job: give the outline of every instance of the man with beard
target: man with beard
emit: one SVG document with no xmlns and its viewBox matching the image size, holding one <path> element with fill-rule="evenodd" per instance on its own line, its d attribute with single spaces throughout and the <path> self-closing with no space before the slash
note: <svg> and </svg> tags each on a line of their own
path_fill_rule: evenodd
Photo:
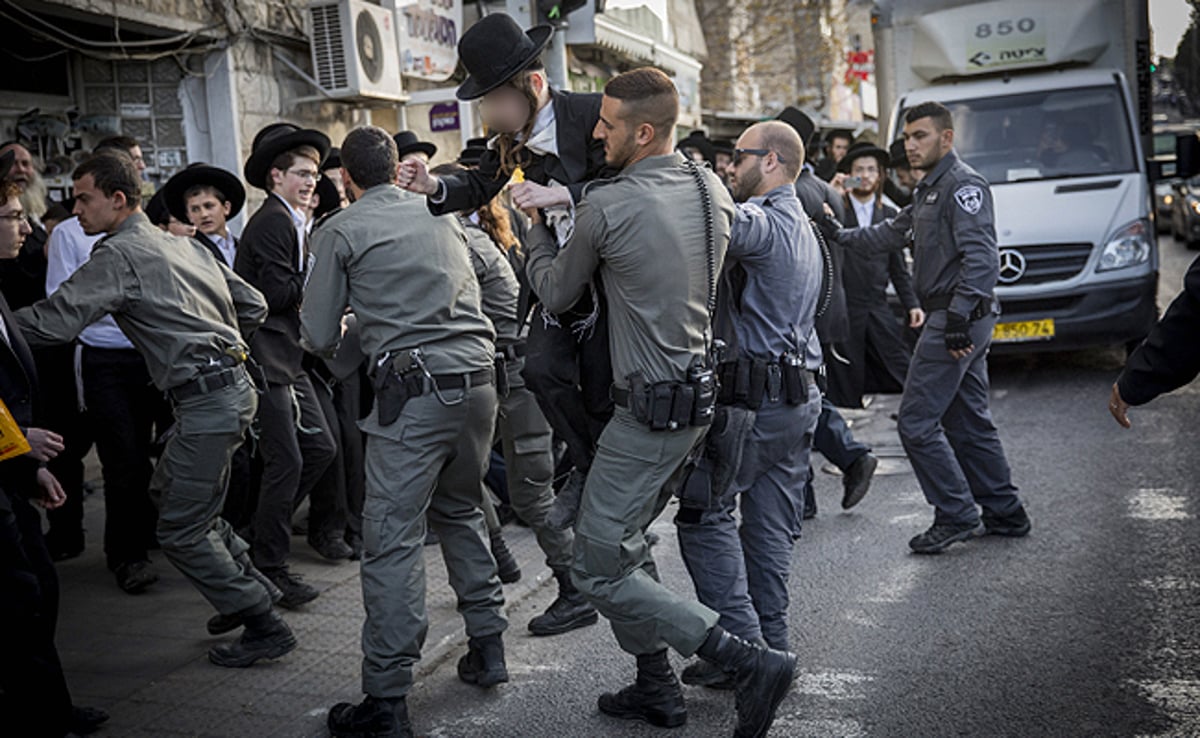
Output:
<svg viewBox="0 0 1200 738">
<path fill-rule="evenodd" d="M 905 115 L 904 140 L 911 168 L 925 173 L 913 193 L 913 204 L 896 217 L 868 227 L 838 230 L 837 238 L 849 247 L 876 252 L 902 249 L 911 239 L 914 245 L 914 289 L 928 317 L 910 364 L 899 411 L 897 430 L 927 501 L 936 509 L 933 525 L 908 543 L 916 554 L 938 554 L 953 544 L 989 534 L 1012 537 L 1026 536 L 1032 525 L 1012 482 L 1010 468 L 990 412 L 987 354 L 1000 306 L 994 294 L 999 268 L 991 190 L 986 180 L 954 153 L 954 123 L 949 109 L 935 101 L 912 106 Z"/>
<path fill-rule="evenodd" d="M 915 329 L 924 323 L 925 316 L 917 301 L 903 251 L 896 250 L 874 255 L 851 249 L 845 251 L 842 276 L 846 296 L 849 336 L 842 345 L 843 355 L 849 363 L 834 362 L 829 367 L 829 381 L 838 388 L 830 393 L 846 399 L 850 407 L 862 407 L 863 394 L 877 392 L 899 393 L 903 388 L 911 353 L 904 344 L 899 323 L 888 304 L 887 285 L 891 282 L 906 312 L 908 326 Z M 898 211 L 883 201 L 881 183 L 889 157 L 888 153 L 868 142 L 853 145 L 839 165 L 839 176 L 834 179 L 835 185 L 843 186 L 847 181 L 857 183 L 845 193 L 847 226 L 871 225 L 895 216 Z"/>
<path fill-rule="evenodd" d="M 589 186 L 578 206 L 573 234 L 561 249 L 554 235 L 540 223 L 531 230 L 527 272 L 533 290 L 552 312 L 569 307 L 583 294 L 597 269 L 605 284 L 613 371 L 611 393 L 617 407 L 601 438 L 583 493 L 577 521 L 572 580 L 610 623 L 621 647 L 637 658 L 637 679 L 631 686 L 599 697 L 599 709 L 607 715 L 674 728 L 688 719 L 682 689 L 668 659 L 668 646 L 685 656 L 696 654 L 734 675 L 739 735 L 765 736 L 795 671 L 795 656 L 747 642 L 718 626 L 719 614 L 696 601 L 679 596 L 661 583 L 644 533 L 672 496 L 672 481 L 704 434 L 712 412 L 713 388 L 705 379 L 717 280 L 728 242 L 734 207 L 718 177 L 673 151 L 673 133 L 678 117 L 678 93 L 670 78 L 657 69 L 642 68 L 616 76 L 607 84 L 594 134 L 604 142 L 606 162 L 622 172 L 611 180 Z"/>
<path fill-rule="evenodd" d="M 720 411 L 734 425 L 750 426 L 740 447 L 728 452 L 716 430 L 707 448 L 731 458 L 716 458 L 698 467 L 686 489 L 700 494 L 683 493 L 676 519 L 681 551 L 701 601 L 721 614 L 720 625 L 739 637 L 778 650 L 788 650 L 788 583 L 794 544 L 800 534 L 811 443 L 820 410 L 820 394 L 812 372 L 822 364 L 814 324 L 822 283 L 822 259 L 819 245 L 794 189 L 805 150 L 796 131 L 783 122 L 769 121 L 753 125 L 739 139 L 729 174 L 737 209 L 719 291 L 714 333 L 727 343 L 726 358 L 717 370 L 721 378 Z M 683 670 L 683 682 L 728 689 L 734 682 L 725 672 L 702 660 Z M 741 462 L 729 484 L 710 470 L 707 484 L 697 475 L 740 456 Z M 740 508 L 740 528 L 734 514 Z"/>
</svg>

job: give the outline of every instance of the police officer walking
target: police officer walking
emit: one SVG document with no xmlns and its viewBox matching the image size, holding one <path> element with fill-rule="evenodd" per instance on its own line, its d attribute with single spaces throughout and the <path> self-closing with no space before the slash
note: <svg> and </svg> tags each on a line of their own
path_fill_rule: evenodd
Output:
<svg viewBox="0 0 1200 738">
<path fill-rule="evenodd" d="M 934 101 L 913 106 L 905 115 L 904 143 L 911 167 L 925 173 L 913 193 L 913 204 L 895 218 L 865 229 L 840 231 L 836 237 L 851 248 L 882 250 L 903 248 L 911 228 L 914 247 L 914 289 L 928 317 L 909 368 L 899 411 L 898 432 L 926 498 L 935 508 L 935 524 L 909 542 L 914 553 L 939 554 L 952 544 L 988 534 L 1015 537 L 1027 535 L 1031 524 L 1011 479 L 1011 472 L 989 409 L 988 349 L 999 309 L 994 293 L 999 267 L 992 198 L 988 182 L 955 154 L 953 121 L 948 108 Z"/>
<path fill-rule="evenodd" d="M 685 599 L 659 582 L 645 531 L 664 508 L 672 491 L 669 484 L 704 433 L 716 388 L 704 365 L 718 273 L 727 247 L 734 208 L 718 177 L 673 153 L 673 132 L 678 116 L 678 94 L 670 78 L 657 69 L 642 68 L 616 76 L 606 86 L 595 134 L 603 140 L 607 162 L 623 171 L 616 178 L 589 186 L 578 206 L 574 234 L 561 250 L 552 232 L 539 222 L 532 230 L 527 269 L 532 288 L 551 312 L 568 308 L 584 293 L 597 267 L 606 287 L 616 411 L 604 430 L 583 493 L 577 523 L 572 576 L 576 585 L 610 622 L 621 648 L 637 657 L 637 680 L 619 692 L 600 696 L 599 710 L 617 718 L 645 720 L 659 726 L 682 726 L 687 716 L 682 690 L 667 658 L 668 645 L 687 657 L 696 653 L 734 675 L 740 736 L 764 736 L 795 672 L 795 656 L 746 642 L 717 625 L 719 614 L 696 601 Z"/>
<path fill-rule="evenodd" d="M 363 630 L 363 703 L 340 703 L 331 709 L 327 723 L 333 736 L 386 738 L 413 735 L 405 701 L 427 629 L 423 548 L 427 517 L 439 538 L 469 639 L 469 651 L 458 663 L 459 677 L 484 689 L 508 680 L 501 635 L 507 626 L 502 589 L 485 532 L 481 481 L 488 462 L 497 407 L 493 368 L 495 331 L 481 309 L 480 289 L 466 249 L 467 236 L 455 218 L 433 217 L 422 198 L 396 188 L 397 148 L 391 136 L 379 127 L 351 130 L 341 148 L 343 180 L 353 204 L 326 220 L 313 236 L 314 265 L 301 315 L 302 337 L 312 352 L 328 355 L 339 345 L 346 306 L 354 308 L 363 350 L 370 357 L 376 392 L 374 407 L 361 426 L 367 435 L 362 574 L 366 619 Z"/>
<path fill-rule="evenodd" d="M 196 242 L 169 237 L 154 227 L 140 210 L 140 178 L 131 158 L 123 152 L 104 152 L 84 162 L 74 171 L 75 211 L 86 234 L 106 233 L 88 260 L 48 298 L 18 312 L 15 320 L 31 345 L 44 346 L 70 342 L 99 317 L 111 313 L 124 334 L 142 354 L 154 385 L 173 399 L 176 428 L 155 469 L 149 489 L 159 508 L 157 537 L 167 558 L 189 579 L 222 616 L 246 627 L 238 641 L 210 649 L 209 660 L 220 666 L 245 667 L 262 658 L 279 658 L 297 646 L 293 633 L 273 609 L 264 576 L 249 563 L 248 546 L 220 516 L 230 461 L 254 415 L 258 400 L 244 365 L 249 349 L 245 338 L 263 322 L 268 312 L 264 298 Z"/>
<path fill-rule="evenodd" d="M 741 456 L 740 467 L 725 490 L 688 483 L 685 490 L 702 490 L 700 495 L 683 494 L 676 519 L 681 551 L 701 601 L 721 613 L 720 625 L 741 638 L 780 650 L 788 650 L 788 582 L 794 544 L 800 533 L 812 438 L 821 409 L 820 393 L 812 372 L 822 364 L 814 324 L 821 289 L 823 256 L 794 188 L 805 151 L 797 132 L 784 122 L 768 121 L 750 127 L 738 142 L 730 172 L 733 195 L 738 202 L 720 288 L 714 333 L 727 343 L 727 360 L 719 366 L 721 385 L 721 411 L 731 418 L 748 413 L 751 429 L 741 439 L 740 449 L 728 450 L 713 440 L 720 435 L 715 428 L 708 447 L 717 455 Z M 733 681 L 723 672 L 702 660 L 683 670 L 684 683 L 729 688 Z M 740 504 L 740 529 L 734 515 Z M 709 474 L 714 483 L 727 477 Z"/>
</svg>

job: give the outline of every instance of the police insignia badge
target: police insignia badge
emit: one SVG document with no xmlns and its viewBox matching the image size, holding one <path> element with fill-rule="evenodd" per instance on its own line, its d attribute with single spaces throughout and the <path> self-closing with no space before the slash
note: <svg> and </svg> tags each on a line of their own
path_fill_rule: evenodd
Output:
<svg viewBox="0 0 1200 738">
<path fill-rule="evenodd" d="M 968 213 L 973 215 L 978 213 L 982 206 L 983 198 L 982 190 L 978 187 L 973 185 L 969 185 L 959 188 L 955 193 L 955 198 L 961 208 Z"/>
</svg>

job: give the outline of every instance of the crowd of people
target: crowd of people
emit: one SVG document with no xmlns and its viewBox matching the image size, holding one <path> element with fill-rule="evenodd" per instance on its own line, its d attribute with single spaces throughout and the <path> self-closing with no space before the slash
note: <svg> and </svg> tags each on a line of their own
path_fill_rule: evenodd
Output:
<svg viewBox="0 0 1200 738">
<path fill-rule="evenodd" d="M 937 103 L 909 110 L 903 137 L 886 150 L 839 129 L 821 138 L 813 119 L 795 107 L 747 128 L 736 141 L 711 141 L 699 131 L 677 142 L 678 92 L 666 74 L 646 67 L 612 78 L 601 95 L 554 90 L 539 60 L 552 34 L 492 13 L 465 32 L 458 48 L 468 76 L 457 95 L 476 101 L 491 138 L 474 140 L 451 162 L 412 133 L 357 127 L 336 148 L 325 133 L 281 122 L 259 130 L 240 174 L 197 163 L 177 173 L 142 207 L 142 152 L 136 139 L 109 137 L 74 171 L 73 203 L 47 204 L 34 157 L 19 141 L 0 145 L 0 394 L 30 447 L 28 453 L 0 463 L 0 545 L 4 546 L 4 614 L 11 650 L 0 669 L 4 708 L 29 736 L 92 732 L 104 713 L 72 706 L 53 642 L 58 597 L 53 565 L 85 550 L 83 458 L 94 445 L 103 475 L 104 553 L 117 587 L 137 595 L 158 581 L 150 553 L 158 549 L 214 607 L 208 633 L 240 635 L 208 652 L 215 665 L 235 668 L 285 656 L 298 642 L 279 610 L 301 609 L 321 593 L 288 569 L 293 539 L 299 532 L 325 560 L 362 562 L 364 701 L 330 708 L 333 736 L 411 736 L 406 697 L 427 629 L 422 545 L 440 544 L 469 638 L 457 675 L 484 689 L 506 682 L 504 591 L 521 573 L 504 541 L 503 525 L 512 519 L 532 528 L 558 587 L 554 602 L 526 626 L 536 636 L 558 635 L 608 619 L 620 647 L 637 659 L 633 684 L 599 697 L 600 712 L 669 728 L 686 723 L 687 709 L 667 648 L 691 658 L 682 681 L 736 692 L 738 736 L 764 736 L 797 669 L 789 638 L 789 572 L 803 520 L 816 515 L 812 449 L 843 471 L 842 508 L 862 502 L 879 462 L 838 410 L 864 407 L 874 392 L 902 392 L 899 431 L 936 518 L 909 546 L 928 554 L 984 534 L 1024 536 L 1030 528 L 987 406 L 986 349 L 998 309 L 994 291 L 998 262 L 988 184 L 953 154 L 953 120 Z M 659 581 L 648 528 L 675 496 L 679 545 L 697 596 L 683 598 Z M 264 194 L 239 235 L 229 225 L 247 203 L 247 185 Z M 47 508 L 48 533 L 34 507 Z"/>
</svg>

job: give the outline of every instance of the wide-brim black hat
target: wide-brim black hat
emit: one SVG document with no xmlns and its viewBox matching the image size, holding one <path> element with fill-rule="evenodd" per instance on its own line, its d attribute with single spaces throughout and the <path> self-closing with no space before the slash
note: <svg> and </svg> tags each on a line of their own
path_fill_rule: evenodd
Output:
<svg viewBox="0 0 1200 738">
<path fill-rule="evenodd" d="M 340 168 L 342 165 L 339 147 L 332 147 L 320 165 L 320 169 L 323 171 Z"/>
<path fill-rule="evenodd" d="M 553 37 L 554 29 L 551 25 L 538 25 L 525 32 L 513 18 L 503 12 L 486 15 L 464 32 L 458 44 L 459 59 L 469 75 L 455 93 L 460 100 L 476 99 L 499 87 L 537 61 Z"/>
<path fill-rule="evenodd" d="M 314 192 L 319 198 L 317 206 L 313 211 L 313 217 L 314 221 L 335 210 L 342 208 L 341 199 L 334 181 L 328 177 L 322 177 L 316 184 Z"/>
<path fill-rule="evenodd" d="M 816 130 L 816 124 L 808 115 L 799 109 L 793 106 L 788 106 L 775 118 L 789 125 L 796 130 L 805 146 L 808 146 Z"/>
<path fill-rule="evenodd" d="M 852 145 L 844 156 L 838 163 L 837 171 L 848 174 L 854 161 L 860 158 L 871 157 L 876 159 L 881 170 L 889 166 L 890 157 L 889 152 L 871 143 L 863 141 Z"/>
<path fill-rule="evenodd" d="M 235 217 L 243 208 L 246 198 L 245 188 L 239 178 L 232 173 L 222 169 L 201 163 L 195 163 L 177 173 L 169 179 L 162 189 L 166 206 L 171 215 L 183 223 L 190 222 L 186 205 L 185 195 L 194 186 L 209 186 L 219 191 L 230 205 L 229 219 Z"/>
<path fill-rule="evenodd" d="M 15 152 L 11 149 L 0 155 L 0 183 L 6 180 L 10 172 L 15 159 Z"/>
<path fill-rule="evenodd" d="M 729 139 L 712 139 L 711 142 L 715 153 L 722 154 L 733 155 L 735 147 L 735 142 Z"/>
<path fill-rule="evenodd" d="M 423 153 L 430 158 L 434 157 L 438 149 L 436 145 L 430 142 L 420 141 L 415 133 L 408 131 L 402 131 L 392 136 L 395 142 L 398 150 L 398 156 L 402 159 L 406 154 L 417 152 Z"/>
<path fill-rule="evenodd" d="M 889 167 L 894 168 L 910 168 L 910 164 L 906 152 L 904 138 L 893 141 L 889 148 Z"/>
<path fill-rule="evenodd" d="M 144 212 L 152 224 L 156 226 L 166 226 L 169 222 L 171 214 L 166 205 L 165 201 L 164 190 L 161 189 L 153 195 L 144 208 Z M 185 219 L 184 223 L 189 223 Z"/>
<path fill-rule="evenodd" d="M 474 167 L 478 166 L 482 156 L 488 149 L 488 138 L 473 138 L 468 140 L 466 145 L 458 157 L 457 162 L 463 166 Z"/>
<path fill-rule="evenodd" d="M 317 149 L 320 158 L 323 162 L 327 157 L 331 147 L 330 139 L 322 132 L 311 129 L 302 129 L 291 123 L 277 123 L 265 127 L 256 134 L 252 146 L 252 152 L 244 167 L 244 176 L 247 183 L 261 189 L 266 189 L 266 182 L 272 163 L 279 155 L 296 148 L 307 145 Z"/>
<path fill-rule="evenodd" d="M 693 130 L 688 136 L 681 140 L 676 145 L 676 149 L 680 150 L 684 148 L 693 148 L 700 151 L 706 161 L 712 162 L 715 157 L 715 150 L 712 143 L 703 131 L 699 130 Z"/>
</svg>

